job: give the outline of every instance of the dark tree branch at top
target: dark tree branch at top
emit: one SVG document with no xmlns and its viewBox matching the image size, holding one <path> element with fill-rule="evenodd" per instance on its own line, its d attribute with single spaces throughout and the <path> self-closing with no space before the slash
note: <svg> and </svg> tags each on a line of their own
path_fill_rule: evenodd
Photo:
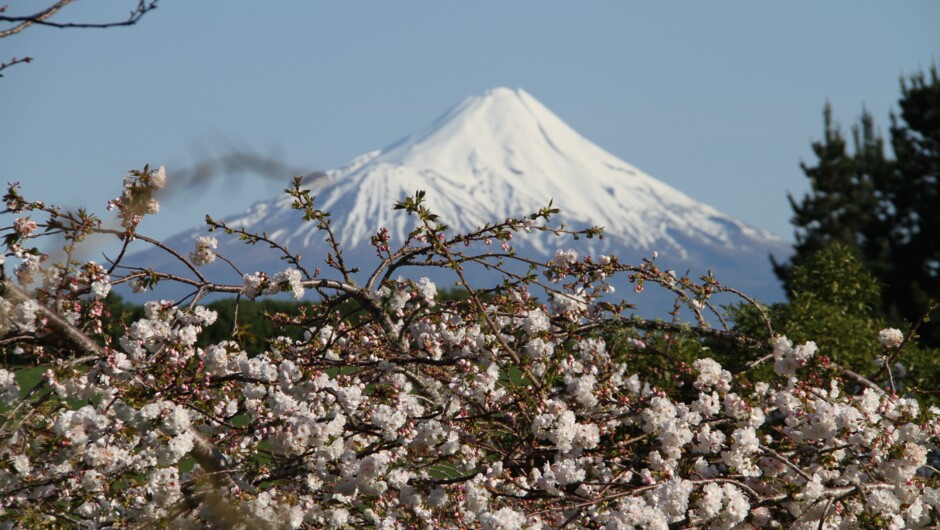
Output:
<svg viewBox="0 0 940 530">
<path fill-rule="evenodd" d="M 67 5 L 73 2 L 73 0 L 59 0 L 55 4 L 40 12 L 31 15 L 21 16 L 12 16 L 4 15 L 7 6 L 0 7 L 0 22 L 15 23 L 16 25 L 8 29 L 0 31 L 0 38 L 8 37 L 16 34 L 35 24 L 49 27 L 62 28 L 107 28 L 134 25 L 148 12 L 156 8 L 159 0 L 139 0 L 138 4 L 130 13 L 127 18 L 119 21 L 95 23 L 56 22 L 49 19 Z"/>
<path fill-rule="evenodd" d="M 95 22 L 91 23 L 69 22 L 59 22 L 51 20 L 62 8 L 75 0 L 58 0 L 54 4 L 43 10 L 31 15 L 17 16 L 6 15 L 8 5 L 0 5 L 0 25 L 12 25 L 6 28 L 0 28 L 0 39 L 15 35 L 32 26 L 37 25 L 58 28 L 106 28 L 135 25 L 146 13 L 155 9 L 159 0 L 139 0 L 136 6 L 125 19 L 111 22 Z M 8 61 L 0 63 L 0 71 L 20 63 L 30 63 L 34 58 L 26 56 L 20 58 L 14 57 Z"/>
</svg>

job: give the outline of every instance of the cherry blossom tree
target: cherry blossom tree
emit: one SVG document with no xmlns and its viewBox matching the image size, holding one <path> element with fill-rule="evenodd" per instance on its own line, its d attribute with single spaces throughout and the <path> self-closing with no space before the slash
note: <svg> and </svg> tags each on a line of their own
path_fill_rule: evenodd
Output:
<svg viewBox="0 0 940 530">
<path fill-rule="evenodd" d="M 4 230 L 0 323 L 4 356 L 20 368 L 0 371 L 0 519 L 10 526 L 124 527 L 138 525 L 235 528 L 585 528 L 929 528 L 940 524 L 940 485 L 934 452 L 940 433 L 940 412 L 902 394 L 889 368 L 884 382 L 832 362 L 812 343 L 794 344 L 767 322 L 767 337 L 744 337 L 726 326 L 712 300 L 717 293 L 731 293 L 761 309 L 754 301 L 708 275 L 696 281 L 659 268 L 655 257 L 632 266 L 612 256 L 583 256 L 563 248 L 567 238 L 604 237 L 599 229 L 573 231 L 550 224 L 554 208 L 480 227 L 471 233 L 454 233 L 425 205 L 423 191 L 396 204 L 415 223 L 407 241 L 395 249 L 380 226 L 372 240 L 380 265 L 363 281 L 346 261 L 328 218 L 298 179 L 288 190 L 300 222 L 313 223 L 333 247 L 322 272 L 270 237 L 208 218 L 213 235 L 197 239 L 192 249 L 172 249 L 138 230 L 142 219 L 158 212 L 157 192 L 167 183 L 163 168 L 129 172 L 121 195 L 109 203 L 118 221 L 111 225 L 85 210 L 69 211 L 25 198 L 13 184 L 3 199 L 16 220 Z M 274 337 L 260 354 L 249 355 L 234 339 L 197 347 L 201 332 L 214 324 L 217 314 L 199 303 L 208 295 L 227 293 L 242 300 L 284 293 L 317 301 L 296 313 L 271 316 L 282 328 L 302 328 L 303 338 Z M 221 259 L 217 237 L 235 237 L 266 246 L 287 265 L 283 270 L 239 271 L 241 284 L 212 282 L 199 267 Z M 664 289 L 692 314 L 692 322 L 638 319 L 612 291 L 617 278 L 639 289 Z M 105 299 L 116 284 L 143 292 L 168 282 L 189 286 L 193 293 L 180 300 L 148 301 L 145 317 L 125 325 L 109 314 Z M 187 275 L 124 266 L 124 256 L 146 245 L 159 247 L 186 265 Z M 561 251 L 545 263 L 514 254 L 512 241 L 531 231 L 557 235 Z M 119 241 L 117 254 L 101 263 L 76 259 L 77 249 L 93 234 Z M 449 270 L 469 296 L 445 302 L 422 271 Z M 872 359 L 892 357 L 906 344 L 905 333 L 890 328 L 878 335 L 885 351 L 869 352 Z M 708 353 L 712 343 L 726 344 L 749 357 L 732 371 Z M 499 286 L 471 286 L 466 271 L 474 266 L 501 271 Z M 38 239 L 64 241 L 62 253 L 41 252 Z M 42 372 L 37 383 L 22 385 L 28 370 Z M 652 356 L 661 368 L 643 368 Z"/>
</svg>

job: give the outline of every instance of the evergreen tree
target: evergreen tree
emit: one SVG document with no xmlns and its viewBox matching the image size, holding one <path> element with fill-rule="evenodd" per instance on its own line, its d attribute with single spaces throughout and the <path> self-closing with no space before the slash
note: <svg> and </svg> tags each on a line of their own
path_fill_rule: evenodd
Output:
<svg viewBox="0 0 940 530">
<path fill-rule="evenodd" d="M 892 265 L 889 274 L 883 278 L 888 287 L 885 292 L 886 309 L 911 321 L 918 319 L 928 307 L 931 300 L 940 300 L 940 82 L 936 65 L 931 69 L 929 77 L 921 73 L 911 76 L 909 83 L 902 80 L 902 97 L 900 101 L 900 118 L 892 116 L 891 143 L 896 159 L 893 176 L 886 188 L 887 201 L 892 207 L 890 214 L 890 238 Z M 923 337 L 934 345 L 940 345 L 940 323 L 928 322 L 922 331 Z"/>
<path fill-rule="evenodd" d="M 792 221 L 796 229 L 795 254 L 788 263 L 773 263 L 792 300 L 794 289 L 791 274 L 793 269 L 830 243 L 841 243 L 857 248 L 865 266 L 884 287 L 880 314 L 895 322 L 917 322 L 928 310 L 932 300 L 940 299 L 940 191 L 940 82 L 934 66 L 929 77 L 921 73 L 901 82 L 900 118 L 892 115 L 891 144 L 896 158 L 890 160 L 885 153 L 885 143 L 868 111 L 864 111 L 859 122 L 853 128 L 853 150 L 849 149 L 839 127 L 833 124 L 829 104 L 824 108 L 824 136 L 812 145 L 817 161 L 815 165 L 800 164 L 812 187 L 801 200 L 789 197 L 794 214 Z M 928 321 L 921 329 L 922 343 L 940 347 L 940 325 Z"/>
<path fill-rule="evenodd" d="M 790 262 L 783 264 L 774 262 L 775 272 L 784 283 L 788 293 L 794 292 L 790 278 L 793 267 L 804 263 L 806 259 L 834 242 L 842 243 L 861 248 L 871 246 L 872 238 L 868 237 L 878 220 L 879 195 L 875 182 L 882 180 L 889 162 L 884 158 L 883 139 L 876 132 L 873 119 L 867 111 L 863 112 L 860 123 L 853 128 L 854 152 L 849 151 L 846 140 L 838 126 L 833 124 L 831 106 L 827 103 L 824 109 L 824 138 L 811 144 L 818 161 L 816 165 L 800 164 L 810 182 L 811 190 L 798 202 L 792 195 L 787 196 L 794 213 L 791 222 L 797 227 L 795 253 Z"/>
</svg>

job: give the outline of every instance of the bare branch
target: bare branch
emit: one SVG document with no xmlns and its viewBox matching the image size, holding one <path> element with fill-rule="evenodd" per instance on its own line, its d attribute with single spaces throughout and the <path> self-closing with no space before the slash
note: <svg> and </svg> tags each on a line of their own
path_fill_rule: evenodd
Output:
<svg viewBox="0 0 940 530">
<path fill-rule="evenodd" d="M 0 63 L 0 71 L 13 66 L 17 64 L 24 63 L 28 63 L 32 62 L 32 58 L 27 56 L 20 58 L 14 57 L 9 61 L 4 63 Z M 4 77 L 1 73 L 0 77 Z"/>
<path fill-rule="evenodd" d="M 100 29 L 135 25 L 146 13 L 155 9 L 159 0 L 140 0 L 137 5 L 130 13 L 126 19 L 118 21 L 97 23 L 54 22 L 49 19 L 65 6 L 69 4 L 74 0 L 59 0 L 56 4 L 36 14 L 24 16 L 12 16 L 0 15 L 0 22 L 19 23 L 10 29 L 0 32 L 0 39 L 17 34 L 32 25 L 38 25 L 63 29 L 73 28 Z"/>
</svg>

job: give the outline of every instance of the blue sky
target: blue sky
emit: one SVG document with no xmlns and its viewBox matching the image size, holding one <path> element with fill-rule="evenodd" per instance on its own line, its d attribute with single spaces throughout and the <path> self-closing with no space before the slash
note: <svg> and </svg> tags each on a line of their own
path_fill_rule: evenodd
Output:
<svg viewBox="0 0 940 530">
<path fill-rule="evenodd" d="M 103 30 L 60 30 L 36 27 L 0 42 L 0 60 L 29 54 L 36 62 L 7 69 L 0 85 L 0 179 L 22 182 L 26 195 L 65 206 L 86 206 L 104 214 L 106 200 L 119 194 L 121 176 L 127 169 L 164 164 L 172 171 L 237 149 L 272 158 L 295 170 L 336 168 L 359 154 L 387 145 L 433 120 L 463 98 L 496 86 L 522 87 L 596 144 L 661 180 L 754 226 L 792 238 L 787 192 L 800 195 L 808 188 L 799 161 L 812 161 L 809 142 L 822 134 L 821 109 L 828 98 L 840 123 L 851 125 L 865 104 L 885 131 L 899 95 L 898 78 L 940 60 L 940 3 L 931 1 L 657 2 L 515 2 L 479 0 L 473 2 L 361 1 L 259 3 L 239 0 L 163 1 L 135 27 Z M 235 213 L 283 188 L 289 180 L 222 174 L 204 189 L 185 188 L 164 201 L 162 214 L 143 226 L 144 231 L 161 238 L 200 223 L 206 212 L 219 216 Z M 63 9 L 60 20 L 120 20 L 137 0 L 85 1 Z M 10 1 L 8 14 L 23 14 L 35 8 L 36 2 Z"/>
</svg>

